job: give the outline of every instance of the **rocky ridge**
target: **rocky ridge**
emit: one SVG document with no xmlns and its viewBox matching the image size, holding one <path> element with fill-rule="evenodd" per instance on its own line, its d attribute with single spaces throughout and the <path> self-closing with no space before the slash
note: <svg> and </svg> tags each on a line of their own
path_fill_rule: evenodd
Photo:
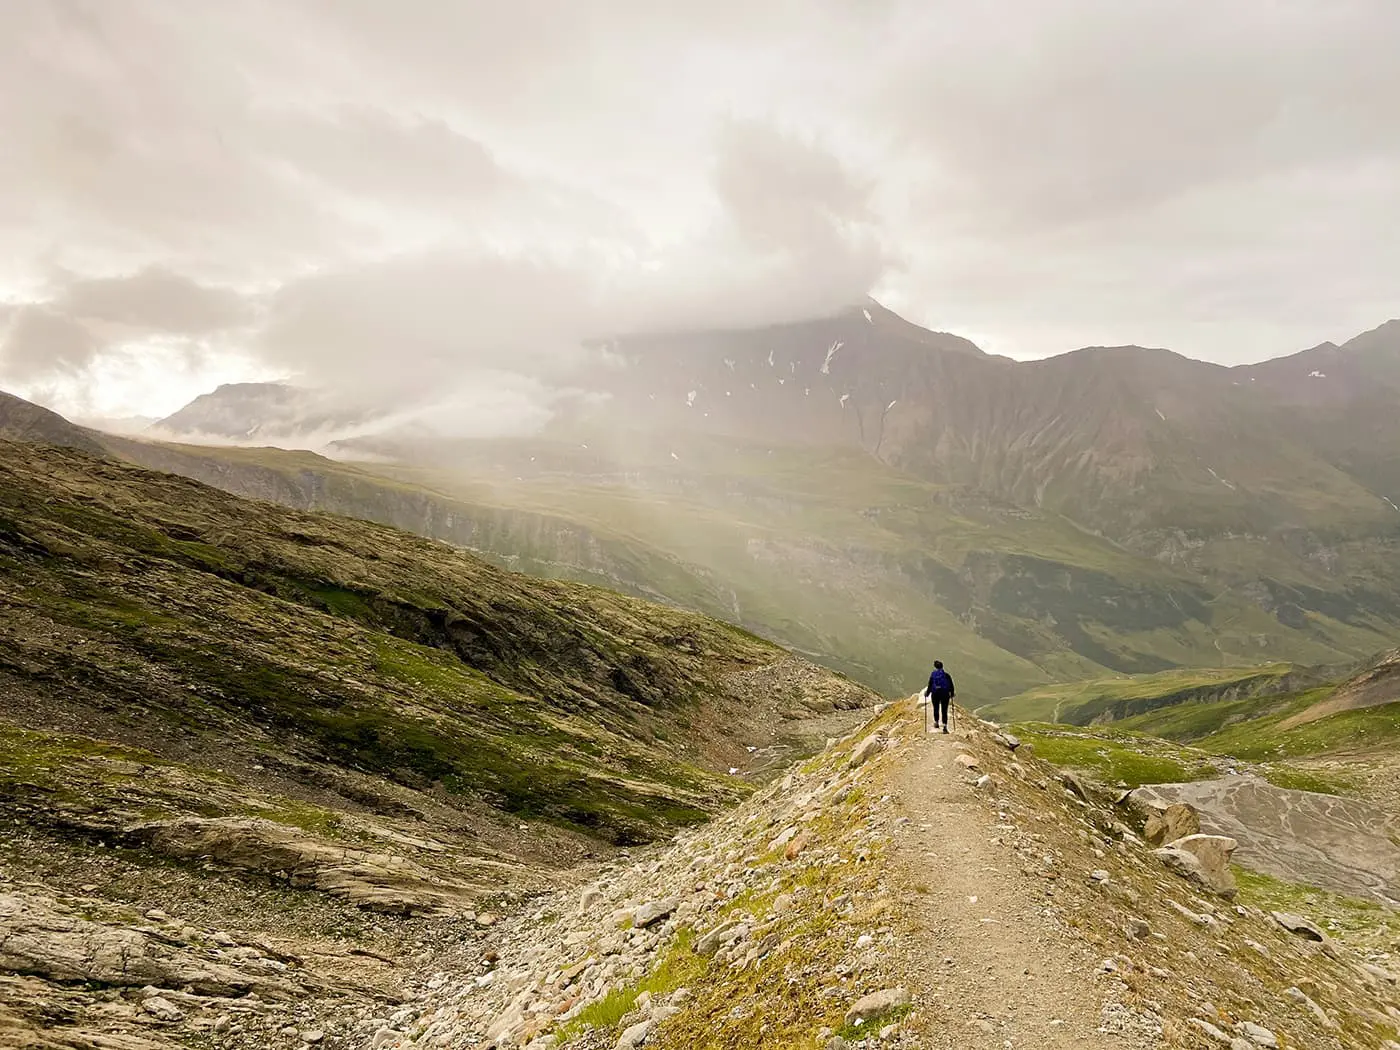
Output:
<svg viewBox="0 0 1400 1050">
<path fill-rule="evenodd" d="M 975 1048 L 1316 1048 L 1395 1047 L 1400 1011 L 1393 946 L 1356 941 L 1325 919 L 1261 906 L 1244 883 L 1233 902 L 1181 876 L 1154 854 L 1153 840 L 1189 844 L 1199 818 L 1185 805 L 1154 815 L 1036 757 L 1017 738 L 966 715 L 951 736 L 924 736 L 921 712 L 910 700 L 890 706 L 853 733 L 705 825 L 680 832 L 670 844 L 633 850 L 455 915 L 383 916 L 336 942 L 299 933 L 307 903 L 290 890 L 266 906 L 283 909 L 283 930 L 256 936 L 238 925 L 216 869 L 186 877 L 211 893 L 163 890 L 165 907 L 118 906 L 97 891 L 98 872 L 128 863 L 122 854 L 58 865 L 94 885 L 39 886 L 13 861 L 0 869 L 0 1044 L 88 1050 L 150 1050 L 180 1045 L 297 1047 L 662 1048 Z M 324 917 L 343 916 L 350 905 L 321 896 Z"/>
<path fill-rule="evenodd" d="M 1012 739 L 973 719 L 948 744 L 927 742 L 913 702 L 895 705 L 847 739 L 717 820 L 679 835 L 672 845 L 588 873 L 576 884 L 530 901 L 472 973 L 431 976 L 407 1021 L 359 1034 L 376 1049 L 419 1046 L 574 1047 L 1002 1047 L 1017 1005 L 1041 998 L 1061 1011 L 1029 1046 L 1393 1048 L 1400 1004 L 1389 954 L 1354 949 L 1301 916 L 1273 915 L 1242 897 L 1231 903 L 1170 871 L 1142 836 L 1137 816 L 1091 785 L 1012 748 Z M 923 828 L 937 843 L 956 836 L 919 799 L 934 784 L 947 785 L 958 805 L 975 806 L 975 834 L 998 860 L 985 881 L 991 900 L 943 901 L 936 890 L 949 862 L 909 848 Z M 969 1008 L 980 978 L 970 961 L 944 957 L 948 944 L 998 940 L 1027 963 L 1062 956 L 1071 968 L 991 988 L 986 1011 Z M 964 940 L 929 943 L 918 917 L 930 909 L 964 929 Z"/>
</svg>

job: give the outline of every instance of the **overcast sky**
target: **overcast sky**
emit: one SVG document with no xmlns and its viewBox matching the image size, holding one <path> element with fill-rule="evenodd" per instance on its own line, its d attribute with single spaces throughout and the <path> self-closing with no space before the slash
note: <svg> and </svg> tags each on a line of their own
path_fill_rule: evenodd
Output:
<svg viewBox="0 0 1400 1050">
<path fill-rule="evenodd" d="M 220 381 L 288 376 L 396 395 L 539 368 L 572 352 L 579 337 L 623 329 L 768 322 L 822 313 L 872 294 L 913 321 L 970 336 L 990 351 L 1031 358 L 1092 344 L 1142 343 L 1233 364 L 1349 337 L 1400 313 L 1400 4 L 1393 0 L 791 0 L 33 0 L 0 7 L 0 386 L 81 415 L 163 414 Z"/>
</svg>

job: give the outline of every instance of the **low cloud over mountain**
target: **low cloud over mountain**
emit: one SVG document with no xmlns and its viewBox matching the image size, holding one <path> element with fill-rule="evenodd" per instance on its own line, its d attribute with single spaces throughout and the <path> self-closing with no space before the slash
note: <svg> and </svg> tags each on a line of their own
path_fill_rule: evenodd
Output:
<svg viewBox="0 0 1400 1050">
<path fill-rule="evenodd" d="M 155 0 L 139 7 L 84 4 L 15 6 L 0 17 L 0 127 L 10 145 L 0 169 L 0 226 L 10 250 L 0 269 L 0 381 L 73 412 L 164 414 L 220 381 L 285 378 L 370 389 L 409 404 L 447 384 L 480 398 L 490 375 L 513 370 L 549 388 L 549 366 L 575 353 L 580 338 L 616 332 L 755 325 L 832 314 L 873 292 L 915 320 L 973 335 L 991 350 L 1032 357 L 1084 344 L 1147 343 L 1233 363 L 1353 332 L 1395 313 L 1396 240 L 1375 235 L 1399 215 L 1400 151 L 1386 109 L 1398 86 L 1385 46 L 1400 14 L 1376 0 L 1325 8 L 1248 2 L 1224 16 L 1195 3 L 1145 10 L 1087 0 L 1053 9 L 1027 2 L 991 17 L 969 6 L 912 2 L 653 6 L 622 0 L 567 11 L 554 4 L 411 3 L 390 15 L 376 4 L 256 3 L 201 10 Z"/>
</svg>

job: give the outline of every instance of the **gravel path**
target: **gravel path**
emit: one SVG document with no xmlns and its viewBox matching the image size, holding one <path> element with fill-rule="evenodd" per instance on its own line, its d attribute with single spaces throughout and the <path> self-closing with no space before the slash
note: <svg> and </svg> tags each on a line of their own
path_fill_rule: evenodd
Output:
<svg viewBox="0 0 1400 1050">
<path fill-rule="evenodd" d="M 996 813 L 969 788 L 967 772 L 957 764 L 961 733 L 923 737 L 897 781 L 900 807 L 909 820 L 896 839 L 895 868 L 906 883 L 923 952 L 906 960 L 910 983 L 934 1024 L 929 1048 L 1027 1048 L 1033 1050 L 1112 1048 L 1123 1050 L 1145 1044 L 1100 1030 L 1107 987 L 1101 987 L 1097 958 L 1065 930 L 1048 906 L 1045 879 L 1023 873 L 1018 855 L 1001 843 Z"/>
</svg>

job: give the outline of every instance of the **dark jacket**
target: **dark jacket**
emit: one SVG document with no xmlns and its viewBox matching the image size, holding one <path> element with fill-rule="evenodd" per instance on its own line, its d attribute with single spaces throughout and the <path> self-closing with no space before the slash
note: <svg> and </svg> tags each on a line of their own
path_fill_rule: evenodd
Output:
<svg viewBox="0 0 1400 1050">
<path fill-rule="evenodd" d="M 935 669 L 930 675 L 927 692 L 930 696 L 951 698 L 955 696 L 955 689 L 953 679 L 944 669 Z"/>
</svg>

